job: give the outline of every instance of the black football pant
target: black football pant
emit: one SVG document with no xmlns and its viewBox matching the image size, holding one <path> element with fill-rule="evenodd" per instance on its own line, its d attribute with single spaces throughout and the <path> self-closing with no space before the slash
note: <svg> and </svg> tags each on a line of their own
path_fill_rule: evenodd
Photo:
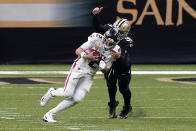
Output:
<svg viewBox="0 0 196 131">
<path fill-rule="evenodd" d="M 124 106 L 128 107 L 129 105 L 130 107 L 131 96 L 131 92 L 129 88 L 129 84 L 131 79 L 131 71 L 126 73 L 127 74 L 121 74 L 117 72 L 116 73 L 112 67 L 109 72 L 106 75 L 105 73 L 106 83 L 107 83 L 109 96 L 110 102 L 112 105 L 115 104 L 116 98 L 115 100 L 117 89 L 117 80 L 118 82 L 119 90 L 122 95 L 123 95 L 124 101 Z"/>
</svg>

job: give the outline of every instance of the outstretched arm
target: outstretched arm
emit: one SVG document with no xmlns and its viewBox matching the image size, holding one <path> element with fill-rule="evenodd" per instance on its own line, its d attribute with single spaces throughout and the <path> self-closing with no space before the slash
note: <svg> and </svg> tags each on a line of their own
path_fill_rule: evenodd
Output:
<svg viewBox="0 0 196 131">
<path fill-rule="evenodd" d="M 101 8 L 97 7 L 93 9 L 92 13 L 94 14 L 93 19 L 93 26 L 96 30 L 98 32 L 102 34 L 104 34 L 110 27 L 106 25 L 101 24 L 101 23 L 98 17 L 98 13 L 99 15 L 100 13 L 103 9 L 103 7 L 99 7 Z"/>
</svg>

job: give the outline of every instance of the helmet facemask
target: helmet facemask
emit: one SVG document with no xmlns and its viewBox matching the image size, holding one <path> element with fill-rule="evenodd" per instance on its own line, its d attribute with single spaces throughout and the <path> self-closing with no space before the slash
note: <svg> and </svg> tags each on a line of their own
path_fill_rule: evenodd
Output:
<svg viewBox="0 0 196 131">
<path fill-rule="evenodd" d="M 118 29 L 114 28 L 112 28 L 110 29 L 104 33 L 105 42 L 104 43 L 104 49 L 106 50 L 110 50 L 114 48 L 114 47 L 119 43 L 120 39 L 119 35 L 120 36 Z"/>
</svg>

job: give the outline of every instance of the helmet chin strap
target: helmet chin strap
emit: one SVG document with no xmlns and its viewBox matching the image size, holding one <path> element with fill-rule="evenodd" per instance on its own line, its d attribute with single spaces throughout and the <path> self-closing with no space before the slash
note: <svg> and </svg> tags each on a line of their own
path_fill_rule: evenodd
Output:
<svg viewBox="0 0 196 131">
<path fill-rule="evenodd" d="M 112 49 L 113 47 L 114 49 L 114 46 L 108 47 L 110 46 L 104 45 L 104 50 L 107 51 Z"/>
</svg>

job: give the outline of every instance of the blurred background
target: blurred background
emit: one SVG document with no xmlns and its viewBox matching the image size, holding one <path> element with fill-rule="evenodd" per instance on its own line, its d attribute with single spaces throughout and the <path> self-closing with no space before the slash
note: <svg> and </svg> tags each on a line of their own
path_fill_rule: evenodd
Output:
<svg viewBox="0 0 196 131">
<path fill-rule="evenodd" d="M 134 64 L 195 64 L 196 62 L 196 1 L 180 0 L 102 0 L 38 0 L 0 0 L 0 64 L 71 64 L 76 57 L 75 53 L 75 49 L 85 42 L 90 34 L 95 31 L 92 25 L 92 9 L 98 6 L 103 6 L 104 10 L 99 16 L 102 23 L 112 23 L 119 17 L 127 18 L 132 23 L 131 36 L 134 41 L 132 60 Z"/>
</svg>

